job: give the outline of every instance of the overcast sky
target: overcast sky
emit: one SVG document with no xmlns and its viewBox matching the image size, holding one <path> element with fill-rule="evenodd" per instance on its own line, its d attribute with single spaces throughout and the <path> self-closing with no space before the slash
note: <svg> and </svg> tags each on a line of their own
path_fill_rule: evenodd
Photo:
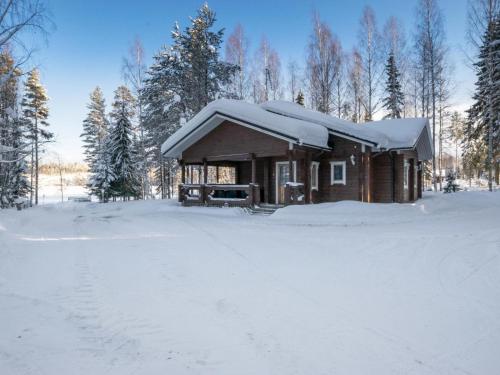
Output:
<svg viewBox="0 0 500 375">
<path fill-rule="evenodd" d="M 48 37 L 48 42 L 38 49 L 31 64 L 40 67 L 42 80 L 47 89 L 50 99 L 50 124 L 56 135 L 56 143 L 51 146 L 51 150 L 59 153 L 65 161 L 82 161 L 81 143 L 79 138 L 90 92 L 98 85 L 103 89 L 109 106 L 115 88 L 122 83 L 121 63 L 135 37 L 143 40 L 148 63 L 161 46 L 170 42 L 170 30 L 176 20 L 184 28 L 203 2 L 190 0 L 163 1 L 73 0 L 50 0 L 49 4 L 56 27 Z M 264 33 L 281 56 L 283 69 L 291 58 L 301 63 L 305 60 L 305 50 L 310 32 L 312 11 L 316 10 L 341 40 L 345 50 L 349 50 L 355 45 L 360 16 L 364 5 L 369 4 L 375 11 L 380 29 L 390 15 L 396 16 L 402 21 L 408 34 L 414 30 L 416 0 L 337 1 L 333 0 L 317 1 L 302 0 L 298 1 L 254 0 L 244 1 L 214 0 L 207 3 L 217 14 L 217 28 L 226 27 L 226 36 L 238 22 L 243 25 L 250 40 L 252 54 Z M 464 63 L 463 49 L 465 32 L 466 0 L 443 0 L 438 1 L 445 14 L 445 28 L 450 49 L 451 59 L 455 66 L 456 89 L 452 104 L 461 109 L 467 107 L 473 86 L 474 77 Z"/>
</svg>

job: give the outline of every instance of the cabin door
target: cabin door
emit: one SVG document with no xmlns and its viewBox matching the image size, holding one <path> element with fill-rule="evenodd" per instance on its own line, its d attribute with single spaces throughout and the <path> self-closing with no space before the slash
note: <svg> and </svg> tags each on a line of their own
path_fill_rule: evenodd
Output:
<svg viewBox="0 0 500 375">
<path fill-rule="evenodd" d="M 285 191 L 286 183 L 290 181 L 289 168 L 289 164 L 288 160 L 283 162 L 276 162 L 276 204 L 285 204 Z M 294 160 L 293 165 L 294 178 L 296 182 L 296 163 Z"/>
</svg>

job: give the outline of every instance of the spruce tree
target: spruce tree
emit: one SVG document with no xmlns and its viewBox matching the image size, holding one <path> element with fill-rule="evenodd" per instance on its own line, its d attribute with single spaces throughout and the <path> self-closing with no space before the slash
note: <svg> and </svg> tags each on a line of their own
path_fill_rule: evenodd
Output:
<svg viewBox="0 0 500 375">
<path fill-rule="evenodd" d="M 44 144 L 53 139 L 53 133 L 47 130 L 49 124 L 47 121 L 49 114 L 49 110 L 47 105 L 48 99 L 45 89 L 40 82 L 39 72 L 35 69 L 28 74 L 28 78 L 25 84 L 25 91 L 22 103 L 24 116 L 28 121 L 28 128 L 29 138 L 32 143 L 31 170 L 32 186 L 34 185 L 34 198 L 35 204 L 38 204 L 39 180 L 39 163 L 40 155 L 44 148 Z M 29 202 L 33 201 L 32 195 Z"/>
<path fill-rule="evenodd" d="M 182 92 L 181 72 L 179 56 L 171 48 L 165 47 L 153 58 L 154 64 L 148 69 L 148 76 L 145 82 L 145 86 L 141 94 L 144 103 L 143 112 L 143 124 L 145 132 L 145 146 L 147 153 L 149 165 L 154 171 L 157 189 L 162 198 L 166 196 L 167 186 L 167 182 L 162 178 L 163 174 L 158 172 L 163 171 L 164 162 L 161 153 L 161 144 L 180 127 L 180 120 L 185 111 L 184 106 L 180 99 Z"/>
<path fill-rule="evenodd" d="M 400 74 L 397 68 L 393 51 L 389 55 L 385 69 L 387 75 L 386 86 L 386 90 L 387 96 L 383 100 L 383 106 L 386 110 L 388 112 L 384 118 L 401 118 L 402 109 L 404 105 L 404 95 L 401 87 L 400 80 Z"/>
<path fill-rule="evenodd" d="M 206 3 L 198 11 L 197 16 L 191 19 L 191 24 L 186 28 L 184 33 L 180 32 L 177 26 L 172 34 L 174 41 L 173 51 L 179 55 L 182 80 L 182 88 L 181 99 L 185 106 L 187 118 L 192 117 L 210 102 L 220 97 L 233 97 L 228 88 L 238 71 L 238 66 L 220 60 L 219 55 L 223 37 L 224 29 L 212 30 L 216 20 L 215 14 Z"/>
<path fill-rule="evenodd" d="M 92 168 L 108 130 L 108 121 L 105 112 L 105 100 L 102 92 L 100 88 L 96 87 L 90 95 L 90 101 L 87 107 L 89 111 L 83 122 L 83 131 L 80 136 L 84 144 L 84 152 L 85 158 L 90 170 Z"/>
<path fill-rule="evenodd" d="M 108 135 L 103 139 L 95 160 L 90 171 L 89 186 L 91 193 L 99 197 L 102 202 L 107 202 L 113 194 L 112 185 L 116 178 L 115 172 L 112 164 L 112 160 L 110 136 Z"/>
<path fill-rule="evenodd" d="M 112 193 L 125 199 L 131 197 L 138 197 L 140 194 L 140 178 L 134 161 L 137 160 L 134 154 L 133 137 L 132 118 L 134 114 L 135 99 L 128 88 L 124 86 L 120 86 L 115 92 L 112 115 L 113 124 L 110 131 L 109 148 L 111 165 L 114 173 L 115 178 L 111 184 Z"/>
<path fill-rule="evenodd" d="M 483 37 L 478 60 L 475 64 L 477 79 L 475 85 L 475 91 L 473 97 L 474 103 L 468 111 L 468 123 L 467 125 L 469 129 L 466 133 L 470 140 L 483 143 L 484 147 L 477 147 L 478 150 L 487 149 L 487 157 L 485 166 L 488 171 L 489 187 L 490 191 L 492 190 L 493 178 L 493 169 L 494 163 L 498 163 L 498 159 L 500 156 L 500 127 L 499 123 L 500 109 L 500 17 L 496 17 L 498 18 L 490 23 Z M 478 159 L 469 155 L 470 160 Z"/>
<path fill-rule="evenodd" d="M 148 71 L 141 97 L 144 104 L 143 118 L 146 135 L 146 147 L 148 151 L 149 164 L 154 168 L 158 190 L 162 197 L 169 196 L 171 189 L 170 182 L 166 179 L 166 175 L 174 175 L 177 165 L 175 160 L 163 160 L 160 150 L 162 143 L 180 127 L 181 122 L 188 120 L 202 109 L 206 104 L 218 98 L 229 98 L 233 97 L 228 88 L 238 70 L 238 66 L 219 60 L 219 53 L 224 30 L 212 31 L 215 21 L 215 13 L 205 4 L 200 9 L 197 16 L 191 19 L 191 24 L 183 32 L 176 23 L 172 33 L 172 47 L 163 47 L 161 51 L 154 56 L 154 62 Z"/>
</svg>

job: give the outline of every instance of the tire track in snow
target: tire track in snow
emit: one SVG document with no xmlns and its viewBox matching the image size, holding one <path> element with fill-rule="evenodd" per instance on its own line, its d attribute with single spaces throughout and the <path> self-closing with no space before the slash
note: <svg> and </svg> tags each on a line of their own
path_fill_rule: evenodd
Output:
<svg viewBox="0 0 500 375">
<path fill-rule="evenodd" d="M 412 347 L 412 346 L 407 340 L 384 329 L 371 327 L 364 324 L 360 323 L 361 319 L 358 313 L 347 309 L 337 304 L 333 307 L 342 314 L 336 317 L 342 319 L 351 326 L 368 333 L 383 340 L 394 348 L 401 354 L 407 356 L 405 363 L 413 363 L 415 367 L 412 366 L 407 368 L 408 373 L 426 368 L 437 374 L 441 373 L 440 361 L 433 361 L 429 363 L 429 355 L 420 352 Z M 243 253 L 230 244 L 225 240 L 214 234 L 217 231 L 209 231 L 202 226 L 210 224 L 206 222 L 201 225 L 196 226 L 192 223 L 183 215 L 179 215 L 176 217 L 185 223 L 197 234 L 202 232 L 215 243 L 221 245 L 225 250 L 242 259 L 256 271 L 273 281 L 310 303 L 316 308 L 314 312 L 322 317 L 331 316 L 331 311 L 318 300 L 302 292 L 298 289 L 267 271 L 263 270 L 259 265 L 251 260 Z M 379 352 L 365 343 L 358 343 L 367 351 L 375 355 Z M 466 370 L 453 366 L 458 371 L 464 374 L 469 374 Z M 426 357 L 426 361 L 421 359 Z M 226 226 L 229 222 L 225 222 Z M 321 314 L 318 310 L 322 310 Z"/>
</svg>

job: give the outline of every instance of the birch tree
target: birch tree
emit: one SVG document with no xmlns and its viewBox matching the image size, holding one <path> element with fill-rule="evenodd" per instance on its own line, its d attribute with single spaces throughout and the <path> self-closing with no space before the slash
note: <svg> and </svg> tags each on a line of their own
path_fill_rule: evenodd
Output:
<svg viewBox="0 0 500 375">
<path fill-rule="evenodd" d="M 291 100 L 295 101 L 301 86 L 300 84 L 301 78 L 300 67 L 296 61 L 290 61 L 287 66 L 288 76 L 288 87 Z"/>
<path fill-rule="evenodd" d="M 362 88 L 362 76 L 363 72 L 361 55 L 357 49 L 354 49 L 351 54 L 350 64 L 349 69 L 349 84 L 348 84 L 351 100 L 352 111 L 351 120 L 356 123 L 360 123 L 362 119 L 364 98 Z"/>
<path fill-rule="evenodd" d="M 307 77 L 309 93 L 312 107 L 317 110 L 324 113 L 331 113 L 333 109 L 335 79 L 340 70 L 340 59 L 341 52 L 340 43 L 335 35 L 333 35 L 329 27 L 319 19 L 319 17 L 316 13 L 313 18 L 313 28 L 308 46 L 307 63 Z"/>
<path fill-rule="evenodd" d="M 281 82 L 282 78 L 281 67 L 281 61 L 278 52 L 272 48 L 266 36 L 263 36 L 259 48 L 255 53 L 252 83 L 252 95 L 255 102 L 258 103 L 270 100 L 280 99 L 282 94 L 282 86 Z"/>
<path fill-rule="evenodd" d="M 248 51 L 249 45 L 249 41 L 245 34 L 244 30 L 241 24 L 238 24 L 228 38 L 225 47 L 225 58 L 227 62 L 238 67 L 238 69 L 233 82 L 231 91 L 234 91 L 236 95 L 239 99 L 246 99 L 249 95 Z"/>
<path fill-rule="evenodd" d="M 142 95 L 146 74 L 146 68 L 143 43 L 137 37 L 129 49 L 129 56 L 123 59 L 122 67 L 122 71 L 125 82 L 129 85 L 136 100 L 136 125 L 137 140 L 136 144 L 138 160 L 138 168 L 141 179 L 141 196 L 145 199 L 152 194 L 149 178 L 149 166 L 147 158 L 144 124 L 144 104 Z"/>
<path fill-rule="evenodd" d="M 422 115 L 430 117 L 432 124 L 432 133 L 434 150 L 436 150 L 437 141 L 436 132 L 437 110 L 437 103 L 438 89 L 437 74 L 443 62 L 443 47 L 445 38 L 443 28 L 442 13 L 437 4 L 436 0 L 419 0 L 416 16 L 417 21 L 416 32 L 416 43 L 419 53 L 418 55 L 420 67 L 422 102 Z M 432 175 L 434 190 L 437 191 L 436 164 L 436 156 L 434 152 L 432 160 Z"/>
<path fill-rule="evenodd" d="M 377 25 L 374 11 L 371 7 L 366 6 L 363 11 L 360 21 L 360 25 L 358 33 L 358 48 L 361 58 L 362 74 L 362 84 L 365 97 L 363 103 L 365 111 L 365 121 L 371 121 L 379 108 L 380 101 L 379 96 L 380 84 L 383 73 L 383 57 L 381 54 L 381 40 Z"/>
</svg>

